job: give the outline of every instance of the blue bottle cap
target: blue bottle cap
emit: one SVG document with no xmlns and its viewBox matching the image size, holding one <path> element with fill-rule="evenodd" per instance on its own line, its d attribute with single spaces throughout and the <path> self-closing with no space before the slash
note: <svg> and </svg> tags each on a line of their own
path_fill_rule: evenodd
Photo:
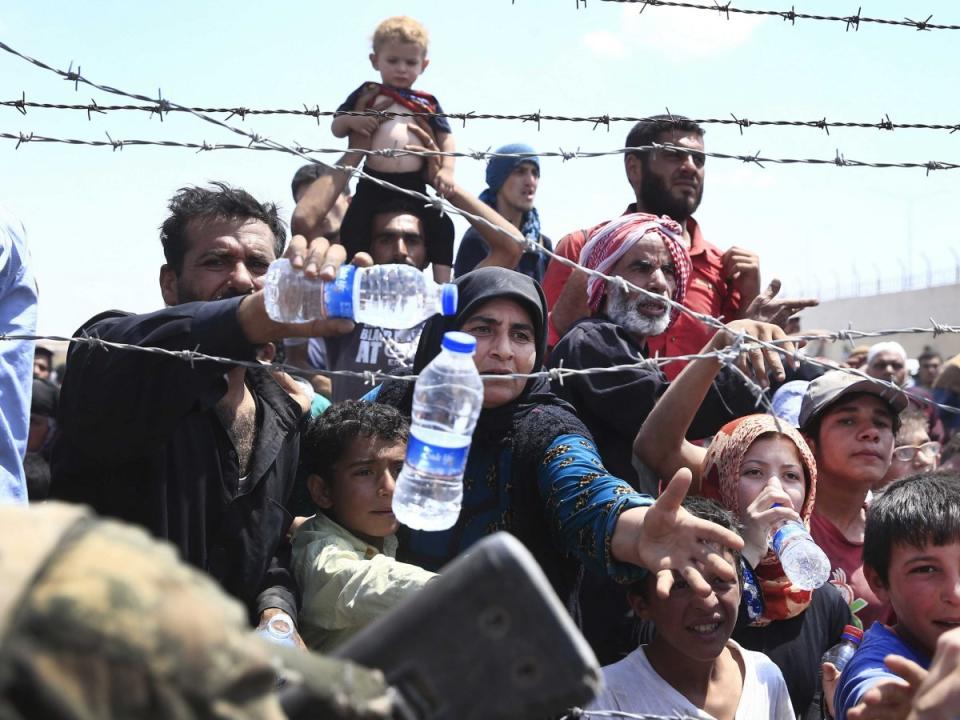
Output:
<svg viewBox="0 0 960 720">
<path fill-rule="evenodd" d="M 466 354 L 471 354 L 475 351 L 476 345 L 476 341 L 474 337 L 466 333 L 457 331 L 452 331 L 444 334 L 442 341 L 442 348 L 454 352 Z"/>
<path fill-rule="evenodd" d="M 452 283 L 444 283 L 441 288 L 441 311 L 443 316 L 452 316 L 456 314 L 458 305 L 458 286 Z"/>
</svg>

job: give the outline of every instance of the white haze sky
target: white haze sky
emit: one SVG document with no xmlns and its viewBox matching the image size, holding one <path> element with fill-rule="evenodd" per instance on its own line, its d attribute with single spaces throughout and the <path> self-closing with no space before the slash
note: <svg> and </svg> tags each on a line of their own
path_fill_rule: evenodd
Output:
<svg viewBox="0 0 960 720">
<path fill-rule="evenodd" d="M 380 19 L 402 12 L 418 18 L 431 30 L 430 67 L 416 85 L 437 95 L 448 112 L 644 115 L 670 110 L 697 118 L 881 120 L 887 112 L 895 122 L 960 123 L 960 75 L 955 50 L 960 33 L 868 25 L 846 33 L 843 24 L 718 15 L 690 10 L 624 5 L 591 0 L 577 8 L 574 0 L 492 0 L 446 3 L 431 0 L 287 3 L 233 2 L 24 2 L 6 2 L 0 14 L 0 39 L 25 53 L 65 69 L 71 61 L 96 82 L 196 106 L 334 109 L 359 82 L 376 77 L 367 61 L 371 32 Z M 278 153 L 126 147 L 122 150 L 0 142 L 0 201 L 27 225 L 42 296 L 40 331 L 68 335 L 90 316 L 109 307 L 144 312 L 161 306 L 157 280 L 162 255 L 157 232 L 168 198 L 181 186 L 223 179 L 292 210 L 288 183 L 301 160 Z M 765 167 L 709 158 L 700 220 L 708 239 L 722 247 L 737 244 L 760 252 L 764 278 L 782 277 L 786 292 L 832 293 L 838 283 L 927 272 L 952 272 L 960 259 L 951 198 L 960 198 L 960 172 L 770 165 Z M 847 158 L 875 161 L 960 162 L 960 133 L 923 130 L 753 128 L 707 125 L 707 150 L 774 157 Z M 544 159 L 538 203 L 545 232 L 553 238 L 617 215 L 631 198 L 619 156 L 579 160 Z M 190 116 L 116 112 L 88 117 L 85 112 L 0 107 L 0 131 L 77 138 L 237 142 L 236 136 Z M 541 150 L 621 148 L 630 123 L 615 123 L 608 129 L 583 123 L 474 120 L 453 129 L 460 150 L 482 150 L 522 140 Z M 0 52 L 0 99 L 72 103 L 124 104 L 123 100 L 66 81 Z M 946 1 L 857 3 L 795 2 L 797 11 L 843 15 L 862 3 L 864 15 L 960 23 L 960 6 Z M 251 116 L 230 121 L 286 143 L 339 148 L 326 119 Z M 456 180 L 477 193 L 483 188 L 484 163 L 461 158 Z M 784 10 L 790 3 L 737 1 L 737 6 Z"/>
</svg>

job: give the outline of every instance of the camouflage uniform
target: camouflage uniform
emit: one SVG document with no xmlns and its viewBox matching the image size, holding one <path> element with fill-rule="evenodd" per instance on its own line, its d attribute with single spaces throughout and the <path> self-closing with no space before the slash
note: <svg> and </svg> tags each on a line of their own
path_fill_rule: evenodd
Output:
<svg viewBox="0 0 960 720">
<path fill-rule="evenodd" d="M 84 508 L 51 503 L 32 507 L 0 506 L 0 720 L 33 718 L 81 720 L 158 718 L 243 720 L 285 718 L 275 693 L 276 676 L 267 645 L 253 636 L 246 625 L 244 609 L 206 576 L 179 561 L 172 546 L 152 540 L 144 531 L 114 521 L 100 520 Z M 347 663 L 298 652 L 286 658 L 287 669 L 307 677 L 312 688 L 325 698 L 325 710 L 318 717 L 355 718 L 389 718 L 390 705 L 382 675 Z"/>
</svg>

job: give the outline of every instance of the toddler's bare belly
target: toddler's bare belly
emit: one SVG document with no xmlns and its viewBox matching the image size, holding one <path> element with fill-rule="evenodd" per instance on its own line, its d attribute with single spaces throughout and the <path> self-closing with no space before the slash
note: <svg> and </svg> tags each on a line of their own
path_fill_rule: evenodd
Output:
<svg viewBox="0 0 960 720">
<path fill-rule="evenodd" d="M 416 123 L 413 117 L 408 116 L 387 119 L 382 123 L 374 134 L 372 140 L 372 149 L 376 150 L 385 148 L 402 149 L 409 144 L 421 145 L 418 138 L 408 130 L 408 126 Z M 421 158 L 409 155 L 396 157 L 376 156 L 371 156 L 366 160 L 366 165 L 375 171 L 387 173 L 415 172 L 421 170 L 423 163 Z M 388 112 L 408 114 L 410 110 L 396 102 L 386 109 Z M 378 101 L 384 96 L 378 96 Z"/>
</svg>

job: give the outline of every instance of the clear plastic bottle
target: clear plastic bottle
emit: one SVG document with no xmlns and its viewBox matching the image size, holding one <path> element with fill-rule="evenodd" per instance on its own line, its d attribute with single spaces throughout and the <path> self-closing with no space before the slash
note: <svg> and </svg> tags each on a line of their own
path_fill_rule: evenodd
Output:
<svg viewBox="0 0 960 720">
<path fill-rule="evenodd" d="M 769 545 L 778 557 L 785 573 L 795 588 L 803 590 L 812 590 L 821 586 L 828 580 L 832 565 L 824 552 L 814 541 L 802 523 L 796 520 L 785 520 L 772 528 Z"/>
<path fill-rule="evenodd" d="M 271 617 L 265 626 L 257 630 L 256 633 L 265 639 L 278 644 L 293 647 L 297 646 L 293 637 L 294 629 L 294 624 L 291 618 L 285 613 L 278 613 Z"/>
<path fill-rule="evenodd" d="M 457 286 L 451 283 L 438 285 L 413 266 L 394 264 L 361 268 L 351 265 L 341 266 L 336 279 L 331 282 L 309 279 L 293 268 L 288 259 L 279 259 L 270 264 L 264 283 L 265 305 L 269 317 L 277 322 L 300 323 L 326 317 L 341 317 L 384 328 L 399 329 L 414 327 L 436 313 L 455 314 L 457 305 Z"/>
<path fill-rule="evenodd" d="M 856 651 L 860 644 L 863 636 L 863 631 L 858 627 L 851 625 L 846 625 L 843 630 L 841 641 L 830 649 L 822 656 L 821 663 L 832 663 L 837 669 L 841 673 Z"/>
<path fill-rule="evenodd" d="M 461 332 L 448 332 L 443 336 L 441 353 L 419 374 L 414 391 L 411 427 L 405 464 L 397 482 L 392 501 L 392 509 L 398 521 L 414 529 L 436 531 L 452 527 L 459 516 L 463 494 L 463 477 L 473 432 L 483 403 L 483 385 L 472 358 L 476 345 L 474 337 Z"/>
</svg>

